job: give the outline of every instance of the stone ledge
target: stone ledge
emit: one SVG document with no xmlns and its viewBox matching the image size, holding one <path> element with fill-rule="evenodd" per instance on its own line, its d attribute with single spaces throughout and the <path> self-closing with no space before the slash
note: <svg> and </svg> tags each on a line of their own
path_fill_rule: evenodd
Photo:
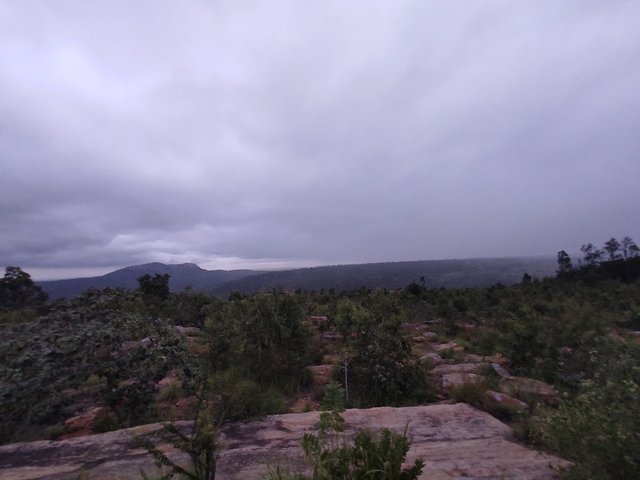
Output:
<svg viewBox="0 0 640 480">
<path fill-rule="evenodd" d="M 477 479 L 508 478 L 545 480 L 556 478 L 553 466 L 566 463 L 559 458 L 539 453 L 513 441 L 511 428 L 486 413 L 464 404 L 396 408 L 386 407 L 347 410 L 344 414 L 348 430 L 388 428 L 401 433 L 406 429 L 412 443 L 407 462 L 422 456 L 426 464 L 422 479 L 446 479 L 470 477 Z M 139 480 L 141 466 L 152 476 L 157 473 L 152 457 L 134 444 L 131 436 L 151 433 L 160 429 L 162 424 L 153 424 L 123 430 L 53 442 L 45 441 L 11 444 L 0 447 L 0 477 L 4 480 L 51 480 L 74 479 L 84 473 L 92 480 Z M 306 466 L 300 446 L 300 441 L 304 433 L 313 431 L 320 412 L 308 412 L 296 414 L 276 415 L 245 423 L 236 422 L 227 425 L 221 430 L 220 441 L 225 447 L 219 458 L 216 478 L 224 480 L 258 480 L 269 465 L 282 464 L 298 469 Z M 161 449 L 176 461 L 186 461 L 186 455 L 164 444 Z M 175 422 L 180 428 L 189 429 L 191 422 Z"/>
</svg>

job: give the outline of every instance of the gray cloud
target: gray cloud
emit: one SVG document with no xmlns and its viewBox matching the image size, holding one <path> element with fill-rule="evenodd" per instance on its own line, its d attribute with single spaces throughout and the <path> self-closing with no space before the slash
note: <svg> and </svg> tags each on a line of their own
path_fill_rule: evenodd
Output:
<svg viewBox="0 0 640 480">
<path fill-rule="evenodd" d="M 213 268 L 485 256 L 547 254 L 615 236 L 639 236 L 640 125 L 640 1 L 595 1 L 369 2 L 138 2 L 0 1 L 0 221 L 0 264 L 19 264 L 50 276 L 150 261 L 194 261 Z"/>
</svg>

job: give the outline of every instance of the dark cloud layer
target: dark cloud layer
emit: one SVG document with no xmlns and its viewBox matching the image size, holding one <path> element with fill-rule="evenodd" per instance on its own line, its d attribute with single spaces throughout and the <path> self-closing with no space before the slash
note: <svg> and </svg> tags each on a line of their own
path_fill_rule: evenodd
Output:
<svg viewBox="0 0 640 480">
<path fill-rule="evenodd" d="M 20 264 L 44 277 L 70 275 L 155 260 L 170 262 L 194 261 L 208 268 L 263 268 L 326 263 L 514 255 L 547 254 L 615 236 L 640 236 L 640 61 L 640 1 L 442 1 L 356 2 L 54 1 L 0 1 L 0 264 Z"/>
</svg>

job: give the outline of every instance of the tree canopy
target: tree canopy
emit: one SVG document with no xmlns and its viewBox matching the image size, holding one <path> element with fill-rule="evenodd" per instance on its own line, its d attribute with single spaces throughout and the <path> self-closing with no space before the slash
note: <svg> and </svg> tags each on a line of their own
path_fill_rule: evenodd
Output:
<svg viewBox="0 0 640 480">
<path fill-rule="evenodd" d="M 16 309 L 40 305 L 47 301 L 47 294 L 38 286 L 33 281 L 28 273 L 23 271 L 20 267 L 14 266 L 7 266 L 5 272 L 4 276 L 0 281 L 0 308 L 5 309 Z"/>
</svg>

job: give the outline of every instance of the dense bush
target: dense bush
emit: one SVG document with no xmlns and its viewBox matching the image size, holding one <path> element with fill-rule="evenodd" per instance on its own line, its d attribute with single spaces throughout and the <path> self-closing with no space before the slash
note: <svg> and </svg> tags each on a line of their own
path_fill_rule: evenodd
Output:
<svg viewBox="0 0 640 480">
<path fill-rule="evenodd" d="M 303 321 L 301 310 L 296 298 L 289 294 L 275 292 L 229 302 L 212 315 L 206 322 L 206 330 L 211 340 L 210 368 L 214 371 L 223 371 L 232 367 L 240 370 L 245 378 L 253 379 L 261 385 L 277 387 L 289 391 L 293 391 L 303 384 L 306 378 L 305 368 L 310 362 L 308 347 L 309 331 Z"/>
<path fill-rule="evenodd" d="M 34 320 L 1 326 L 3 341 L 0 345 L 0 415 L 3 419 L 2 442 L 28 437 L 35 431 L 69 417 L 83 404 L 97 403 L 109 406 L 118 421 L 116 426 L 126 426 L 155 419 L 153 404 L 154 384 L 173 368 L 180 367 L 187 377 L 194 377 L 194 366 L 186 362 L 184 341 L 167 322 L 122 309 L 124 305 L 136 304 L 132 294 L 113 290 L 90 292 L 71 302 L 63 302 L 53 306 L 48 314 Z"/>
<path fill-rule="evenodd" d="M 568 398 L 556 410 L 546 410 L 545 426 L 540 433 L 543 443 L 559 452 L 573 463 L 567 472 L 567 478 L 576 479 L 589 478 L 607 480 L 640 479 L 640 346 L 630 344 L 606 342 L 600 345 L 600 349 L 593 352 L 591 360 L 596 367 L 593 377 L 583 381 L 576 395 Z"/>
<path fill-rule="evenodd" d="M 314 468 L 311 477 L 300 474 L 292 474 L 277 468 L 265 476 L 268 480 L 416 480 L 425 465 L 422 459 L 417 459 L 411 467 L 403 468 L 403 464 L 409 448 L 409 441 L 406 434 L 399 434 L 386 429 L 376 432 L 364 430 L 356 432 L 352 440 L 343 435 L 345 422 L 341 414 L 344 410 L 342 402 L 344 391 L 335 384 L 328 384 L 323 401 L 323 408 L 318 425 L 318 434 L 305 433 L 302 442 L 302 449 Z"/>
<path fill-rule="evenodd" d="M 0 280 L 0 310 L 4 310 L 17 309 L 42 305 L 47 299 L 47 295 L 39 286 L 35 285 L 28 273 L 24 272 L 21 268 L 13 266 L 6 267 L 4 276 Z"/>
<path fill-rule="evenodd" d="M 362 406 L 397 405 L 415 403 L 425 400 L 429 395 L 424 370 L 412 353 L 411 346 L 401 333 L 399 316 L 400 308 L 397 298 L 381 290 L 362 297 L 362 304 L 349 299 L 341 300 L 338 304 L 336 322 L 338 328 L 342 334 L 344 343 L 344 355 L 349 359 L 349 397 L 353 405 Z"/>
<path fill-rule="evenodd" d="M 254 380 L 244 377 L 239 368 L 230 368 L 225 370 L 217 371 L 211 374 L 208 381 L 209 390 L 215 393 L 218 398 L 218 411 L 226 419 L 232 420 L 239 419 L 246 419 L 258 416 L 270 414 L 283 413 L 285 408 L 284 396 L 275 388 L 261 386 Z"/>
</svg>

